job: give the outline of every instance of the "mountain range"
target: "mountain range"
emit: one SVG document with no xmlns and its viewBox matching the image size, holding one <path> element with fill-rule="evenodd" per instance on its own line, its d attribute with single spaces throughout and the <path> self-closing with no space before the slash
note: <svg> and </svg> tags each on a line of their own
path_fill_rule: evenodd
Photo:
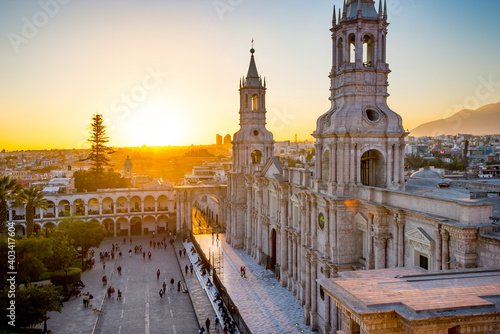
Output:
<svg viewBox="0 0 500 334">
<path fill-rule="evenodd" d="M 496 103 L 483 106 L 475 110 L 465 109 L 458 112 L 447 118 L 429 122 L 420 125 L 410 131 L 410 136 L 420 137 L 423 136 L 431 136 L 465 134 L 480 135 L 485 135 L 500 134 L 500 102 Z"/>
</svg>

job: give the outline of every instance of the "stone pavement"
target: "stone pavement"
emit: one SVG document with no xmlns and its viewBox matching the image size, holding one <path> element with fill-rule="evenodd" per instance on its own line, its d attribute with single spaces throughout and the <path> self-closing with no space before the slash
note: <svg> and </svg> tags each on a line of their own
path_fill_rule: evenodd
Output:
<svg viewBox="0 0 500 334">
<path fill-rule="evenodd" d="M 230 296 L 253 334 L 290 333 L 313 333 L 303 320 L 304 310 L 295 296 L 285 288 L 281 287 L 272 272 L 259 265 L 255 260 L 242 249 L 234 249 L 226 243 L 224 235 L 219 235 L 221 240 L 219 244 L 213 240 L 211 235 L 194 235 L 207 256 L 210 252 L 218 252 L 220 246 L 223 259 L 223 270 L 220 276 Z M 241 278 L 240 273 L 240 266 L 246 266 L 247 278 Z"/>
<path fill-rule="evenodd" d="M 204 289 L 201 285 L 196 273 L 191 274 L 189 267 L 191 262 L 188 256 L 189 254 L 189 249 L 186 249 L 186 256 L 179 256 L 178 251 L 185 249 L 181 241 L 177 240 L 174 244 L 177 256 L 184 280 L 188 288 L 189 294 L 199 323 L 204 326 L 206 318 L 209 318 L 212 323 L 216 315 L 211 303 Z M 188 271 L 186 275 L 185 268 L 186 264 L 188 267 Z"/>
<path fill-rule="evenodd" d="M 127 251 L 132 248 L 127 237 L 127 245 L 121 245 L 122 238 L 107 238 L 95 252 L 97 259 L 100 251 L 110 251 L 112 242 L 119 242 L 123 253 L 123 259 L 116 259 L 116 266 L 113 261 L 108 261 L 104 270 L 100 262 L 96 262 L 96 266 L 82 274 L 82 280 L 85 285 L 84 292 L 90 291 L 94 296 L 93 307 L 83 308 L 82 297 L 73 297 L 65 303 L 61 313 L 53 312 L 49 314 L 50 318 L 47 322 L 48 328 L 54 334 L 59 333 L 63 334 L 70 333 L 74 334 L 107 333 L 130 334 L 168 333 L 181 334 L 198 332 L 198 323 L 188 293 L 177 292 L 177 282 L 183 278 L 172 247 L 170 245 L 165 249 L 154 249 L 149 247 L 149 241 L 151 237 L 133 237 L 134 244 L 141 244 L 146 253 L 151 250 L 152 256 L 151 260 L 143 259 L 142 255 L 133 253 L 130 258 Z M 101 281 L 103 275 L 108 275 L 108 284 L 124 292 L 122 302 L 115 299 L 105 300 L 101 317 L 94 331 L 98 314 L 92 308 L 98 308 L 105 297 L 106 290 Z M 164 280 L 168 283 L 165 297 L 160 298 L 158 293 Z M 121 277 L 114 268 L 120 265 L 123 267 Z M 173 276 L 175 283 L 174 290 L 170 286 L 170 280 Z M 161 272 L 160 278 L 155 277 L 158 268 Z M 159 235 L 156 240 L 163 237 Z"/>
</svg>

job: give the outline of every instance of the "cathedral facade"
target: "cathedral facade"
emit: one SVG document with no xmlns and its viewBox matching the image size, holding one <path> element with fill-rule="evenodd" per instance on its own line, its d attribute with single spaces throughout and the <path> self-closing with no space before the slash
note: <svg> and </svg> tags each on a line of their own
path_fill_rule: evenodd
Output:
<svg viewBox="0 0 500 334">
<path fill-rule="evenodd" d="M 432 270 L 500 265 L 500 260 L 494 257 L 489 259 L 483 249 L 494 253 L 500 251 L 500 242 L 486 239 L 493 205 L 433 198 L 405 192 L 404 164 L 404 140 L 408 133 L 403 129 L 401 117 L 387 106 L 389 66 L 386 61 L 387 10 L 381 1 L 377 10 L 373 0 L 349 0 L 338 14 L 334 11 L 332 26 L 332 59 L 330 95 L 331 109 L 317 119 L 314 167 L 290 168 L 273 155 L 274 136 L 266 128 L 266 82 L 259 76 L 252 48 L 248 74 L 240 83 L 240 129 L 233 137 L 233 168 L 228 177 L 227 197 L 225 203 L 226 239 L 234 248 L 243 248 L 261 264 L 274 271 L 281 284 L 292 292 L 304 307 L 304 317 L 307 324 L 321 333 L 334 333 L 341 328 L 342 312 L 316 281 L 336 277 L 337 272 L 414 266 Z M 490 247 L 482 247 L 483 243 L 489 243 Z"/>
</svg>

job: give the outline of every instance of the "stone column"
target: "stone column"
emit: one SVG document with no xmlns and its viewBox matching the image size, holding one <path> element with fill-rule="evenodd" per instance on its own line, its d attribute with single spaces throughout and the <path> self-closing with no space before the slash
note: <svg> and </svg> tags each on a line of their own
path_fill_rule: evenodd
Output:
<svg viewBox="0 0 500 334">
<path fill-rule="evenodd" d="M 333 302 L 331 299 L 332 305 L 330 314 L 332 315 L 331 320 L 331 332 L 333 333 L 337 333 L 338 329 L 339 331 L 338 324 L 338 309 L 337 307 Z M 338 268 L 334 265 L 331 269 L 331 277 L 338 277 L 337 272 L 338 272 Z"/>
<path fill-rule="evenodd" d="M 366 270 L 373 269 L 374 256 L 373 237 L 372 227 L 373 225 L 373 214 L 369 214 L 367 226 L 367 242 L 368 240 L 367 249 L 368 254 L 367 257 L 367 261 Z"/>
<path fill-rule="evenodd" d="M 251 248 L 252 235 L 251 224 L 251 200 L 252 190 L 251 186 L 247 186 L 246 205 L 247 203 L 246 224 L 245 243 L 245 248 L 247 252 L 247 254 L 250 254 Z"/>
<path fill-rule="evenodd" d="M 447 230 L 443 228 L 441 228 L 440 233 L 441 233 L 442 241 L 442 269 L 445 270 L 449 269 L 449 234 Z"/>
<path fill-rule="evenodd" d="M 287 284 L 288 290 L 291 291 L 292 287 L 292 277 L 294 268 L 293 265 L 293 250 L 292 241 L 293 235 L 289 231 L 287 238 L 287 242 L 288 262 L 288 267 Z"/>
<path fill-rule="evenodd" d="M 297 288 L 298 276 L 297 271 L 299 270 L 298 257 L 299 259 L 298 253 L 298 249 L 297 244 L 299 241 L 298 239 L 295 235 L 292 241 L 293 253 L 293 272 L 292 281 L 293 285 L 292 292 L 295 296 L 297 293 Z"/>
<path fill-rule="evenodd" d="M 318 328 L 317 299 L 317 281 L 316 283 L 317 275 L 317 259 L 313 256 L 311 259 L 311 314 L 310 312 L 311 320 L 310 325 L 312 330 L 317 330 Z"/>
<path fill-rule="evenodd" d="M 387 145 L 387 156 L 386 167 L 387 179 L 386 177 L 388 187 L 392 185 L 393 178 L 392 173 L 392 147 L 393 147 L 392 143 L 391 143 Z"/>
<path fill-rule="evenodd" d="M 336 180 L 338 185 L 344 185 L 344 176 L 343 178 L 344 172 L 344 138 L 342 137 L 338 139 L 337 150 L 337 176 Z"/>
<path fill-rule="evenodd" d="M 400 178 L 399 180 L 400 172 L 400 164 L 401 166 L 400 159 L 400 152 L 399 143 L 398 143 L 393 147 L 395 147 L 394 165 L 395 170 L 394 171 L 394 184 L 397 185 L 399 184 Z"/>
<path fill-rule="evenodd" d="M 306 325 L 310 325 L 311 300 L 311 256 L 307 251 L 305 262 L 306 271 L 305 278 L 305 305 L 304 309 L 305 313 L 304 317 Z"/>
<path fill-rule="evenodd" d="M 282 286 L 285 286 L 287 282 L 288 262 L 288 250 L 287 248 L 288 244 L 288 240 L 286 226 L 287 214 L 286 216 L 287 202 L 283 195 L 281 195 L 280 204 L 280 214 L 281 236 L 281 264 L 280 262 L 281 267 L 280 280 Z"/>
<path fill-rule="evenodd" d="M 441 252 L 442 248 L 442 242 L 441 238 L 440 231 L 442 227 L 440 226 L 438 226 L 436 233 L 434 237 L 436 241 L 436 261 L 435 259 L 436 265 L 436 270 L 442 270 L 442 256 Z"/>
<path fill-rule="evenodd" d="M 113 202 L 113 212 L 116 216 L 117 211 L 116 213 L 117 207 L 117 203 L 115 202 Z"/>
<path fill-rule="evenodd" d="M 330 258 L 332 262 L 336 263 L 337 261 L 337 251 L 338 247 L 337 234 L 337 207 L 335 202 L 332 202 L 331 206 L 333 207 L 329 210 L 329 225 L 332 225 L 329 227 L 329 231 L 331 235 L 329 238 L 331 244 L 330 249 Z"/>
<path fill-rule="evenodd" d="M 260 188 L 257 192 L 257 210 L 258 214 L 257 219 L 257 245 L 259 257 L 259 261 L 261 256 L 262 250 L 262 237 L 263 239 L 262 230 L 262 212 L 263 192 Z"/>
<path fill-rule="evenodd" d="M 386 268 L 386 250 L 387 236 L 383 235 L 378 235 L 374 237 L 375 253 L 375 269 L 381 269 Z"/>
<path fill-rule="evenodd" d="M 358 158 L 356 156 L 357 151 L 356 150 L 356 144 L 351 142 L 350 145 L 350 154 L 351 160 L 350 167 L 348 170 L 350 174 L 349 177 L 349 182 L 352 186 L 355 182 L 355 177 L 357 173 L 357 162 Z"/>
<path fill-rule="evenodd" d="M 336 181 L 336 159 L 337 153 L 336 149 L 336 145 L 335 143 L 330 146 L 330 183 L 335 183 Z"/>
<path fill-rule="evenodd" d="M 324 324 L 324 333 L 330 333 L 331 329 L 331 308 L 330 306 L 331 300 L 330 296 L 326 293 L 325 294 L 324 293 L 325 297 L 324 303 L 325 301 L 325 306 L 324 317 L 325 315 Z M 324 274 L 325 274 L 325 278 L 328 279 L 330 278 L 330 268 L 327 267 Z"/>
<path fill-rule="evenodd" d="M 103 203 L 101 202 L 99 202 L 99 215 L 102 215 L 102 209 Z"/>
<path fill-rule="evenodd" d="M 318 216 L 317 211 L 318 213 L 317 207 L 317 203 L 316 199 L 313 198 L 311 201 L 311 215 L 310 219 L 311 229 L 311 242 L 310 244 L 312 249 L 317 250 L 317 229 L 318 223 L 317 225 Z"/>
<path fill-rule="evenodd" d="M 405 249 L 404 240 L 404 230 L 405 224 L 404 220 L 400 219 L 397 221 L 398 233 L 398 267 L 404 267 L 404 247 Z"/>
<path fill-rule="evenodd" d="M 330 203 L 327 201 L 326 209 L 324 217 L 325 219 L 325 232 L 326 238 L 324 247 L 323 252 L 323 256 L 328 259 L 330 258 L 330 213 L 329 215 L 330 210 L 329 205 L 330 207 Z"/>
</svg>

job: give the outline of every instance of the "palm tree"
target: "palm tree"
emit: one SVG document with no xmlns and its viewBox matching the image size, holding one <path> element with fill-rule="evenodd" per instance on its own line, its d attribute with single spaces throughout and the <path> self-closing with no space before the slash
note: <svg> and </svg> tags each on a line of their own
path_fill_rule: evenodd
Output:
<svg viewBox="0 0 500 334">
<path fill-rule="evenodd" d="M 44 193 L 33 187 L 24 188 L 15 195 L 13 202 L 12 200 L 13 205 L 20 205 L 25 207 L 26 219 L 26 223 L 27 227 L 26 232 L 27 238 L 32 234 L 34 227 L 34 223 L 35 209 L 37 208 L 46 209 L 48 205 L 47 201 L 44 197 Z"/>
<path fill-rule="evenodd" d="M 0 178 L 0 232 L 6 231 L 5 230 L 6 223 L 8 219 L 8 202 L 16 193 L 20 191 L 21 187 L 14 178 L 13 180 L 8 176 L 4 176 Z"/>
</svg>

